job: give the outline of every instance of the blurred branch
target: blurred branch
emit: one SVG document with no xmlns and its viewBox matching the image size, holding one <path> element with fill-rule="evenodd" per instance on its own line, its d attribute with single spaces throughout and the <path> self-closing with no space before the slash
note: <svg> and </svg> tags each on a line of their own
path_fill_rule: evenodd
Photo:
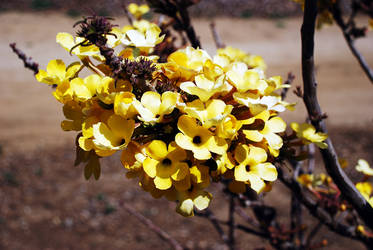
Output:
<svg viewBox="0 0 373 250">
<path fill-rule="evenodd" d="M 341 7 L 340 6 L 340 0 L 336 0 L 338 1 L 332 5 L 331 11 L 334 19 L 342 31 L 344 37 L 352 53 L 357 60 L 372 84 L 373 82 L 373 70 L 371 69 L 363 56 L 355 46 L 355 37 L 365 36 L 365 30 L 356 28 L 353 19 L 355 16 L 355 11 L 352 7 L 352 13 L 350 18 L 347 23 L 343 20 Z M 355 32 L 358 36 L 354 36 Z"/>
<path fill-rule="evenodd" d="M 33 71 L 35 76 L 39 71 L 39 64 L 33 61 L 31 57 L 27 57 L 25 53 L 21 50 L 16 47 L 16 43 L 12 43 L 8 45 L 12 48 L 12 49 L 15 54 L 17 54 L 18 58 L 19 58 L 23 61 L 24 65 L 24 67 L 29 69 Z"/>
<path fill-rule="evenodd" d="M 289 72 L 287 78 L 287 79 L 284 83 L 284 84 L 289 85 L 291 85 L 295 78 L 295 75 L 291 72 Z M 281 99 L 283 100 L 285 99 L 290 88 L 290 87 L 288 88 L 283 88 L 281 94 Z"/>
<path fill-rule="evenodd" d="M 122 7 L 125 14 L 127 18 L 127 21 L 128 19 L 130 25 L 134 25 L 133 24 L 135 20 L 135 19 L 132 14 L 128 11 L 127 6 L 124 4 L 123 3 Z"/>
<path fill-rule="evenodd" d="M 216 29 L 216 25 L 215 22 L 211 22 L 210 25 L 210 27 L 212 34 L 215 44 L 218 49 L 226 47 L 225 46 L 225 45 L 222 41 L 220 36 Z"/>
<path fill-rule="evenodd" d="M 304 91 L 303 99 L 308 112 L 309 119 L 318 131 L 325 133 L 327 133 L 326 125 L 322 118 L 323 114 L 317 98 L 317 83 L 315 78 L 314 61 L 314 42 L 315 24 L 317 13 L 317 1 L 311 0 L 305 0 L 304 16 L 303 23 L 301 30 L 302 46 L 302 71 Z M 344 172 L 340 166 L 337 155 L 330 137 L 325 141 L 328 145 L 328 148 L 324 149 L 320 149 L 326 170 L 348 202 L 350 202 L 356 210 L 367 226 L 373 229 L 373 209 L 366 200 L 355 187 L 353 183 Z"/>
<path fill-rule="evenodd" d="M 223 241 L 228 247 L 229 245 L 229 238 L 225 233 L 220 224 L 221 223 L 216 217 L 211 210 L 207 209 L 206 209 L 202 212 L 195 212 L 195 215 L 201 217 L 205 218 L 210 221 L 210 222 L 214 227 Z"/>
<path fill-rule="evenodd" d="M 186 33 L 189 40 L 193 48 L 201 48 L 201 44 L 195 32 L 194 28 L 191 23 L 190 17 L 188 11 L 188 7 L 199 2 L 199 0 L 146 0 L 152 8 L 153 7 L 156 12 L 166 15 L 174 19 L 177 23 L 179 27 Z"/>
<path fill-rule="evenodd" d="M 121 201 L 120 204 L 125 210 L 135 217 L 149 229 L 155 233 L 162 239 L 168 243 L 173 249 L 177 250 L 181 250 L 185 249 L 183 246 L 170 235 L 152 222 L 153 221 L 145 217 L 134 209 L 126 204 L 125 203 L 124 201 Z"/>
<path fill-rule="evenodd" d="M 307 239 L 305 243 L 305 247 L 306 249 L 310 249 L 310 247 L 312 243 L 313 238 L 314 238 L 322 227 L 323 225 L 323 223 L 319 221 L 311 231 L 309 234 Z"/>
<path fill-rule="evenodd" d="M 229 207 L 228 222 L 229 230 L 228 234 L 229 244 L 228 246 L 230 250 L 234 250 L 235 248 L 235 234 L 234 236 L 235 230 L 235 222 L 234 218 L 235 206 L 234 196 L 232 195 L 230 195 L 229 200 Z"/>
</svg>

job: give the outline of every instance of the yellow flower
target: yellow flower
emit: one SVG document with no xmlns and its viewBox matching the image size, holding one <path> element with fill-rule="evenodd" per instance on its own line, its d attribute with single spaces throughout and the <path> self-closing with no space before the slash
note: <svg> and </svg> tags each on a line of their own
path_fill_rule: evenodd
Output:
<svg viewBox="0 0 373 250">
<path fill-rule="evenodd" d="M 129 92 L 120 92 L 122 93 L 118 93 L 115 97 L 114 104 L 114 112 L 119 115 L 125 118 L 133 118 L 139 113 L 136 109 L 136 105 L 139 105 L 139 101 L 138 101 L 133 93 Z"/>
<path fill-rule="evenodd" d="M 197 164 L 188 169 L 190 170 L 190 177 L 192 182 L 199 185 L 200 188 L 206 188 L 210 183 L 209 167 L 204 165 L 198 164 Z"/>
<path fill-rule="evenodd" d="M 150 10 L 149 6 L 145 4 L 141 5 L 140 6 L 134 3 L 131 3 L 127 8 L 130 13 L 137 19 L 139 19 Z"/>
<path fill-rule="evenodd" d="M 223 75 L 221 76 L 215 81 L 207 79 L 204 75 L 197 75 L 195 78 L 195 83 L 193 82 L 185 82 L 181 83 L 180 88 L 184 91 L 192 95 L 194 95 L 198 96 L 201 101 L 204 102 L 208 101 L 210 98 L 216 94 L 221 92 L 225 87 L 225 76 Z"/>
<path fill-rule="evenodd" d="M 307 123 L 299 124 L 294 122 L 290 124 L 291 128 L 295 131 L 298 138 L 302 139 L 302 142 L 306 145 L 312 143 L 314 143 L 319 147 L 323 149 L 327 148 L 329 146 L 324 142 L 322 142 L 328 138 L 328 135 L 324 133 L 318 132 L 316 132 L 316 130 L 313 125 Z"/>
<path fill-rule="evenodd" d="M 82 67 L 79 62 L 76 62 L 71 64 L 66 68 L 65 64 L 62 60 L 58 59 L 56 60 L 52 60 L 48 63 L 46 71 L 42 70 L 39 70 L 38 74 L 35 76 L 37 80 L 37 81 L 51 85 L 55 84 L 58 85 L 66 81 L 68 81 L 72 78 L 76 76 L 76 74 L 81 68 Z"/>
<path fill-rule="evenodd" d="M 139 119 L 143 121 L 148 123 L 152 123 L 161 122 L 165 115 L 171 114 L 174 109 L 176 105 L 180 100 L 180 97 L 178 93 L 167 91 L 161 94 L 162 96 L 156 92 L 149 91 L 145 92 L 141 98 L 141 104 L 137 102 L 133 103 L 139 114 L 140 114 Z"/>
<path fill-rule="evenodd" d="M 355 167 L 357 171 L 361 172 L 366 175 L 371 176 L 373 176 L 373 170 L 369 165 L 369 164 L 366 160 L 362 159 L 359 159 L 358 161 L 358 165 Z"/>
<path fill-rule="evenodd" d="M 172 180 L 179 181 L 183 180 L 187 175 L 189 171 L 188 164 L 182 161 L 186 159 L 186 152 L 180 148 L 173 142 L 167 146 L 163 141 L 158 140 L 154 140 L 149 144 L 145 147 L 148 157 L 144 160 L 143 165 L 144 170 L 149 177 L 154 178 L 154 183 L 157 188 L 161 190 L 165 190 L 171 188 L 172 184 Z"/>
<path fill-rule="evenodd" d="M 83 119 L 84 115 L 83 115 L 81 106 L 77 103 L 72 101 L 70 101 L 63 106 L 63 110 L 64 116 L 68 119 L 61 122 L 61 128 L 65 131 L 72 131 L 70 130 L 80 131 L 82 128 Z"/>
<path fill-rule="evenodd" d="M 93 74 L 83 79 L 78 77 L 73 79 L 70 83 L 70 87 L 71 93 L 73 99 L 79 101 L 86 101 L 92 98 L 96 93 L 97 86 L 99 85 L 101 81 L 101 77 L 95 74 Z"/>
<path fill-rule="evenodd" d="M 254 94 L 250 92 L 243 93 L 237 92 L 236 91 L 233 95 L 234 99 L 239 103 L 244 105 L 250 108 L 251 109 L 259 109 L 261 108 L 257 106 L 266 106 L 267 111 L 268 110 L 272 110 L 277 112 L 281 112 L 285 111 L 285 107 L 281 101 L 281 97 L 277 96 L 266 96 L 260 97 L 260 95 L 258 94 Z"/>
<path fill-rule="evenodd" d="M 192 70 L 196 72 L 196 73 L 201 72 L 206 61 L 211 59 L 207 52 L 203 50 L 199 49 L 195 49 L 192 47 L 187 47 L 187 48 L 179 50 L 171 54 L 168 58 L 168 62 L 172 62 L 179 66 L 183 68 Z"/>
<path fill-rule="evenodd" d="M 270 152 L 273 156 L 277 157 L 279 153 L 279 149 L 282 147 L 283 143 L 282 138 L 275 133 L 279 133 L 285 131 L 286 127 L 286 123 L 279 117 L 274 117 L 270 118 L 270 114 L 268 110 L 265 110 L 254 117 L 241 122 L 250 128 L 243 129 L 243 133 L 245 134 L 246 138 L 252 141 L 257 142 L 261 142 L 264 138 L 268 144 L 268 148 Z"/>
<path fill-rule="evenodd" d="M 373 185 L 369 182 L 360 182 L 355 185 L 358 190 L 362 195 L 368 202 L 373 208 Z"/>
<path fill-rule="evenodd" d="M 165 35 L 160 36 L 161 30 L 156 24 L 143 20 L 138 22 L 134 22 L 132 29 L 127 30 L 121 39 L 121 42 L 126 46 L 133 46 L 139 48 L 152 48 L 163 41 Z"/>
<path fill-rule="evenodd" d="M 183 133 L 178 133 L 175 137 L 176 143 L 181 147 L 185 149 L 190 150 L 193 152 L 195 158 L 201 160 L 206 160 L 211 158 L 211 152 L 221 155 L 225 153 L 228 147 L 227 142 L 223 139 L 213 135 L 209 130 L 201 126 L 197 125 L 196 119 L 186 115 L 184 115 L 179 118 L 178 123 L 178 128 Z"/>
<path fill-rule="evenodd" d="M 212 198 L 212 195 L 206 191 L 202 190 L 198 185 L 193 185 L 192 188 L 184 192 L 179 192 L 178 197 L 179 202 L 177 206 L 176 211 L 180 214 L 186 217 L 189 217 L 194 215 L 194 207 L 195 207 L 199 210 L 203 210 L 207 208 Z"/>
<path fill-rule="evenodd" d="M 249 181 L 252 189 L 259 193 L 264 189 L 265 185 L 265 181 L 275 181 L 277 178 L 277 171 L 275 167 L 270 162 L 266 162 L 267 158 L 267 154 L 265 150 L 261 148 L 253 146 L 252 145 L 248 146 L 243 144 L 239 144 L 235 150 L 235 159 L 238 161 L 239 165 L 235 167 L 235 173 L 234 171 L 235 180 L 243 182 Z"/>
<path fill-rule="evenodd" d="M 235 166 L 235 162 L 231 153 L 230 152 L 226 152 L 226 153 L 222 155 L 217 157 L 216 161 L 217 167 L 216 171 L 211 172 L 211 175 L 215 177 L 225 174 L 227 171 L 233 169 Z"/>
<path fill-rule="evenodd" d="M 217 50 L 217 54 L 214 58 L 215 63 L 216 62 L 223 67 L 226 67 L 229 63 L 236 62 L 242 62 L 246 64 L 249 68 L 256 68 L 260 69 L 264 71 L 266 69 L 266 65 L 264 61 L 261 56 L 247 54 L 247 53 L 239 49 L 228 46 L 227 47 L 220 49 Z"/>
<path fill-rule="evenodd" d="M 133 141 L 132 140 L 122 152 L 121 157 L 121 159 L 122 165 L 127 169 L 131 171 L 137 171 L 141 169 L 142 169 L 143 163 L 146 158 L 146 152 L 145 147 L 143 147 L 138 143 Z"/>
<path fill-rule="evenodd" d="M 233 63 L 231 66 L 230 70 L 226 73 L 229 81 L 232 85 L 236 87 L 239 92 L 245 92 L 249 90 L 259 90 L 261 93 L 267 87 L 267 83 L 263 80 L 260 79 L 260 75 L 257 70 L 253 69 L 248 69 L 247 65 L 243 63 Z"/>
<path fill-rule="evenodd" d="M 88 56 L 88 57 L 91 56 L 96 59 L 102 61 L 104 60 L 104 56 L 100 55 L 100 51 L 98 47 L 94 45 L 89 45 L 91 46 L 78 46 L 74 48 L 71 52 L 71 53 L 76 55 L 80 58 Z M 81 37 L 76 37 L 75 41 L 74 42 L 74 38 L 71 34 L 63 32 L 62 32 L 57 34 L 56 38 L 56 42 L 62 46 L 63 48 L 69 52 L 75 46 L 80 43 L 84 41 L 85 39 Z"/>
<path fill-rule="evenodd" d="M 230 105 L 226 105 L 224 101 L 217 99 L 212 99 L 205 103 L 198 99 L 186 104 L 186 106 L 182 108 L 183 112 L 184 112 L 190 116 L 197 119 L 201 122 L 203 127 L 208 128 L 213 127 L 211 126 L 216 126 L 221 123 L 222 120 L 229 115 L 233 108 L 234 107 Z"/>
<path fill-rule="evenodd" d="M 302 185 L 308 187 L 312 187 L 313 185 L 314 179 L 314 175 L 310 174 L 304 174 L 300 175 L 297 179 L 297 181 Z"/>
<path fill-rule="evenodd" d="M 216 133 L 219 137 L 227 139 L 232 139 L 236 136 L 239 129 L 241 128 L 242 124 L 241 122 L 237 121 L 237 120 L 234 115 L 229 115 L 223 118 L 221 122 L 217 125 L 216 129 Z"/>
<path fill-rule="evenodd" d="M 97 93 L 97 97 L 104 103 L 109 105 L 114 103 L 115 98 L 118 93 L 119 92 L 132 91 L 132 86 L 128 81 L 120 80 L 114 80 L 113 78 L 109 77 L 103 77 L 96 85 L 95 93 L 96 91 Z"/>
<path fill-rule="evenodd" d="M 106 150 L 112 153 L 125 148 L 131 140 L 132 134 L 134 130 L 135 124 L 134 120 L 129 120 L 125 119 L 117 115 L 113 115 L 108 118 L 107 124 L 100 122 L 93 125 L 93 138 L 94 136 L 93 142 L 96 147 L 101 150 Z"/>
</svg>

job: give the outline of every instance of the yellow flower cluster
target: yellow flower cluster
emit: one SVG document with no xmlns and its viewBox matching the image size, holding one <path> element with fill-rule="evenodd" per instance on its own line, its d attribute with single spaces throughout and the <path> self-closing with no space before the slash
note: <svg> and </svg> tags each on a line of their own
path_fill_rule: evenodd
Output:
<svg viewBox="0 0 373 250">
<path fill-rule="evenodd" d="M 57 100 L 63 104 L 63 112 L 66 118 L 60 125 L 64 131 L 79 131 L 77 142 L 80 154 L 79 162 L 87 162 L 85 173 L 88 179 L 92 174 L 98 179 L 100 168 L 98 158 L 109 156 L 120 151 L 122 164 L 128 170 L 127 177 L 138 178 L 140 186 L 154 197 L 165 197 L 170 200 L 178 202 L 177 211 L 186 216 L 193 215 L 194 208 L 201 209 L 207 208 L 213 195 L 205 190 L 212 181 L 226 180 L 230 182 L 229 188 L 233 192 L 243 192 L 249 187 L 259 193 L 270 189 L 270 183 L 277 179 L 277 171 L 274 163 L 284 142 L 279 134 L 285 131 L 287 124 L 277 115 L 289 106 L 275 91 L 286 87 L 279 76 L 267 78 L 264 72 L 266 65 L 261 57 L 247 54 L 240 50 L 229 47 L 219 49 L 213 58 L 204 50 L 187 47 L 170 54 L 166 63 L 157 63 L 157 56 L 153 55 L 154 47 L 162 41 L 161 29 L 156 25 L 140 19 L 131 26 L 111 29 L 112 36 L 106 34 L 107 46 L 115 49 L 115 54 L 127 68 L 118 74 L 114 74 L 113 69 L 107 64 L 100 48 L 93 44 L 83 46 L 84 38 L 74 37 L 67 33 L 58 33 L 56 41 L 66 50 L 77 56 L 81 60 L 66 66 L 62 60 L 53 60 L 49 62 L 46 71 L 42 70 L 36 75 L 37 81 L 57 86 L 53 94 Z M 78 75 L 85 71 L 92 73 L 83 78 Z"/>
</svg>

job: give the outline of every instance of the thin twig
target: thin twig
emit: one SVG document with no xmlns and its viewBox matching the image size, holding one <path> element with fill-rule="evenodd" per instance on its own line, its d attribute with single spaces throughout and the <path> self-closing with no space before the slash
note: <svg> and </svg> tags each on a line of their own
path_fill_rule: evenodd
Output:
<svg viewBox="0 0 373 250">
<path fill-rule="evenodd" d="M 246 213 L 245 212 L 241 207 L 236 206 L 235 211 L 236 213 L 248 223 L 256 228 L 260 228 L 260 224 L 257 222 L 251 217 Z"/>
<path fill-rule="evenodd" d="M 210 25 L 210 27 L 212 34 L 215 44 L 218 49 L 226 47 L 225 46 L 225 44 L 223 43 L 221 38 L 219 34 L 216 29 L 216 25 L 215 22 L 211 22 Z"/>
<path fill-rule="evenodd" d="M 128 11 L 127 6 L 124 4 L 122 7 L 126 17 L 127 17 L 127 19 L 130 25 L 134 25 L 133 24 L 135 20 L 135 19 L 132 14 Z"/>
<path fill-rule="evenodd" d="M 120 205 L 128 212 L 135 217 L 149 229 L 155 233 L 162 239 L 168 243 L 173 249 L 177 250 L 181 250 L 185 249 L 180 243 L 169 234 L 156 225 L 149 219 L 145 217 L 134 209 L 122 201 Z"/>
<path fill-rule="evenodd" d="M 295 78 L 295 75 L 291 72 L 289 72 L 287 78 L 287 79 L 284 83 L 284 84 L 289 85 L 291 85 Z M 288 88 L 283 88 L 281 94 L 281 99 L 283 100 L 285 99 L 290 88 L 290 87 Z"/>
<path fill-rule="evenodd" d="M 229 200 L 229 209 L 228 220 L 229 230 L 228 234 L 229 240 L 229 246 L 228 246 L 230 250 L 234 250 L 235 248 L 235 222 L 234 218 L 235 206 L 234 196 L 232 195 L 230 195 Z"/>
<path fill-rule="evenodd" d="M 294 193 L 291 193 L 290 208 L 290 226 L 291 230 L 290 239 L 294 239 L 295 234 L 297 235 L 299 242 L 302 242 L 304 237 L 303 230 L 300 230 L 301 227 L 303 222 L 302 221 L 302 207 L 300 202 Z M 300 173 L 301 175 L 302 171 L 302 163 L 298 161 L 294 162 L 291 162 L 293 166 L 294 169 L 293 174 L 293 179 L 297 179 Z"/>
<path fill-rule="evenodd" d="M 39 71 L 39 64 L 33 61 L 31 57 L 27 57 L 25 53 L 21 50 L 16 47 L 16 43 L 12 43 L 8 45 L 12 48 L 12 49 L 14 53 L 18 55 L 19 58 L 23 61 L 24 65 L 24 67 L 29 69 L 33 71 L 35 76 Z"/>
<path fill-rule="evenodd" d="M 327 133 L 326 125 L 322 119 L 323 114 L 317 98 L 317 83 L 315 78 L 314 61 L 314 42 L 315 24 L 317 13 L 317 1 L 311 0 L 305 0 L 304 17 L 301 31 L 302 43 L 302 71 L 304 91 L 303 99 L 308 112 L 308 115 L 312 123 L 319 132 Z M 367 226 L 373 229 L 373 209 L 366 200 L 355 187 L 353 183 L 344 172 L 340 166 L 333 144 L 330 138 L 325 141 L 328 145 L 328 148 L 324 149 L 320 149 L 324 162 L 326 170 L 342 193 L 347 200 L 351 203 Z"/>
<path fill-rule="evenodd" d="M 372 84 L 373 82 L 373 70 L 371 69 L 363 56 L 356 47 L 355 44 L 355 40 L 353 37 L 350 32 L 349 26 L 348 24 L 352 24 L 353 23 L 352 18 L 353 20 L 354 15 L 351 16 L 350 21 L 346 24 L 343 19 L 340 6 L 340 1 L 338 0 L 337 2 L 333 4 L 332 10 L 333 17 L 337 24 L 340 28 L 342 31 L 344 37 L 349 48 L 354 56 L 357 60 L 363 70 L 371 82 Z"/>
<path fill-rule="evenodd" d="M 312 243 L 313 238 L 315 237 L 321 228 L 322 228 L 323 224 L 320 220 L 311 231 L 309 234 L 307 239 L 304 245 L 305 247 L 305 249 L 310 249 L 310 247 Z"/>
<path fill-rule="evenodd" d="M 202 212 L 195 212 L 195 215 L 201 217 L 208 219 L 218 233 L 221 238 L 226 245 L 229 246 L 229 238 L 224 231 L 220 225 L 221 223 L 216 217 L 211 210 L 207 209 L 206 209 Z"/>
</svg>

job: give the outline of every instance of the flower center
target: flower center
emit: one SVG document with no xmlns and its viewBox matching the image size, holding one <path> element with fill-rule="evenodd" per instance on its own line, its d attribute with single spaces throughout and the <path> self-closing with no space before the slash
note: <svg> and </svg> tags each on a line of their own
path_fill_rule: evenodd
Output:
<svg viewBox="0 0 373 250">
<path fill-rule="evenodd" d="M 125 144 L 126 140 L 124 138 L 120 141 L 120 145 L 121 145 Z"/>
<path fill-rule="evenodd" d="M 250 166 L 249 165 L 245 165 L 247 166 L 245 167 L 247 172 L 250 172 Z"/>
<path fill-rule="evenodd" d="M 196 144 L 200 144 L 202 141 L 200 136 L 195 136 L 193 139 L 193 143 Z"/>
<path fill-rule="evenodd" d="M 163 158 L 162 165 L 169 166 L 173 163 L 172 162 L 169 158 L 165 158 L 164 160 Z"/>
</svg>

